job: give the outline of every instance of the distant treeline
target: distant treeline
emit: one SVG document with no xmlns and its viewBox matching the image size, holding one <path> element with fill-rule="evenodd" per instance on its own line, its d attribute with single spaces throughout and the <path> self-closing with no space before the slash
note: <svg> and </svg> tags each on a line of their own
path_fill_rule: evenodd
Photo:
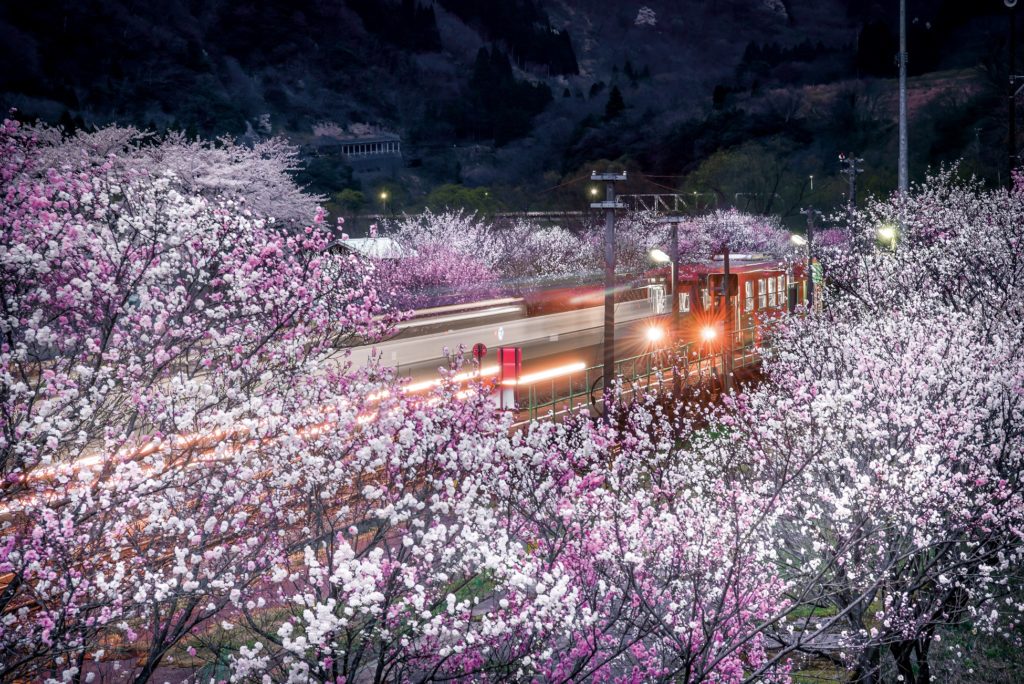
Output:
<svg viewBox="0 0 1024 684">
<path fill-rule="evenodd" d="M 515 0 L 511 2 L 482 2 L 478 0 L 439 0 L 440 5 L 466 22 L 477 27 L 492 40 L 504 42 L 516 64 L 524 69 L 529 64 L 547 66 L 551 74 L 579 74 L 579 69 L 571 39 L 567 30 L 558 31 L 552 28 L 548 17 L 533 0 Z"/>
<path fill-rule="evenodd" d="M 441 42 L 433 5 L 422 5 L 415 0 L 401 0 L 397 5 L 377 0 L 347 0 L 348 5 L 359 15 L 368 31 L 377 35 L 398 47 L 418 52 L 437 51 L 441 49 Z"/>
</svg>

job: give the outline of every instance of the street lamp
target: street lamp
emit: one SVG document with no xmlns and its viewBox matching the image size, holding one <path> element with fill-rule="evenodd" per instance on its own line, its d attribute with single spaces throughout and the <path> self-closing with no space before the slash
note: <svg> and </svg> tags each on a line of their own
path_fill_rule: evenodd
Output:
<svg viewBox="0 0 1024 684">
<path fill-rule="evenodd" d="M 814 244 L 815 222 L 819 212 L 812 207 L 809 207 L 800 211 L 807 216 L 806 237 L 794 235 L 791 239 L 795 244 L 802 244 L 796 240 L 798 236 L 806 245 L 807 251 L 807 270 L 806 301 L 809 308 L 815 305 L 814 279 L 815 271 L 813 252 Z"/>
<path fill-rule="evenodd" d="M 810 252 L 810 243 L 807 237 L 795 233 L 790 235 L 790 242 L 797 247 L 806 249 L 807 254 L 806 267 L 806 279 L 804 301 L 809 307 L 813 302 L 813 274 L 814 266 Z M 796 306 L 799 302 L 799 292 L 797 283 L 791 283 L 790 286 L 790 308 Z"/>
<path fill-rule="evenodd" d="M 678 339 L 680 327 L 679 276 L 679 261 L 678 228 L 682 218 L 677 216 L 661 219 L 665 222 L 670 223 L 671 229 L 669 249 L 669 254 L 658 248 L 650 250 L 650 256 L 656 263 L 667 263 L 671 265 L 670 274 L 671 287 L 669 292 L 671 299 L 669 334 L 670 343 L 674 345 Z M 674 383 L 674 392 L 678 396 L 680 389 L 679 377 L 677 372 Z"/>
<path fill-rule="evenodd" d="M 624 209 L 625 205 L 616 200 L 614 183 L 626 181 L 626 172 L 618 173 L 610 172 L 600 173 L 593 171 L 591 177 L 592 191 L 597 189 L 597 183 L 605 182 L 605 201 L 591 201 L 590 209 L 605 209 L 604 256 L 604 310 L 603 333 L 603 396 L 605 407 L 605 419 L 610 421 L 615 368 L 615 350 L 614 345 L 615 333 L 615 303 L 614 299 L 615 285 L 615 210 Z M 591 191 L 592 200 L 598 200 L 597 196 Z"/>
<path fill-rule="evenodd" d="M 671 261 L 671 257 L 663 251 L 659 249 L 655 248 L 649 251 L 650 258 L 657 263 L 668 263 Z"/>
<path fill-rule="evenodd" d="M 379 198 L 382 204 L 382 213 L 387 213 L 387 202 L 389 194 L 386 190 L 382 190 L 379 194 Z"/>
<path fill-rule="evenodd" d="M 895 249 L 898 235 L 898 232 L 895 226 L 891 224 L 882 224 L 877 230 L 878 236 L 883 242 L 887 242 L 892 249 Z"/>
</svg>

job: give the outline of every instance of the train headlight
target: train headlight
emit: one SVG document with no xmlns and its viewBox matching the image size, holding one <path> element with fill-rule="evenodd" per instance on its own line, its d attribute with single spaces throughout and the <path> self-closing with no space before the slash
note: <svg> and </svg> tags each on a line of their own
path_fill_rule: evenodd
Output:
<svg viewBox="0 0 1024 684">
<path fill-rule="evenodd" d="M 714 340 L 717 336 L 717 330 L 712 326 L 704 326 L 701 330 L 700 334 L 701 338 L 704 342 L 710 342 Z"/>
<path fill-rule="evenodd" d="M 660 327 L 652 326 L 647 329 L 646 334 L 647 340 L 651 343 L 655 343 L 659 342 L 664 338 L 665 334 L 664 330 Z"/>
</svg>

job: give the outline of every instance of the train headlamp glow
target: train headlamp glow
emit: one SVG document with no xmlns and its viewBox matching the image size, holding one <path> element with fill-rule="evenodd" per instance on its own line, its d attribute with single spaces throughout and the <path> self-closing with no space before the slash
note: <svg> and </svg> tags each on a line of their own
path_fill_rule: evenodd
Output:
<svg viewBox="0 0 1024 684">
<path fill-rule="evenodd" d="M 665 336 L 664 330 L 662 328 L 655 326 L 647 327 L 646 336 L 647 340 L 652 343 L 660 342 Z"/>
</svg>

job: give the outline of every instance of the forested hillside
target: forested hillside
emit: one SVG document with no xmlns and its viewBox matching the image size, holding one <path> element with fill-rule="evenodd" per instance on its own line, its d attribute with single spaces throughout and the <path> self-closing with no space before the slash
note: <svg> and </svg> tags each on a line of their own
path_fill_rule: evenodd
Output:
<svg viewBox="0 0 1024 684">
<path fill-rule="evenodd" d="M 436 188 L 486 188 L 487 207 L 572 205 L 579 195 L 539 192 L 580 176 L 597 160 L 615 160 L 660 179 L 661 185 L 713 192 L 719 203 L 735 204 L 745 194 L 747 208 L 788 213 L 808 198 L 824 204 L 841 200 L 834 159 L 841 149 L 866 158 L 865 187 L 884 191 L 894 178 L 895 2 L 840 0 L 759 0 L 610 2 L 606 0 L 498 0 L 482 3 L 465 0 L 260 0 L 249 2 L 46 0 L 34 3 L 6 3 L 0 10 L 0 103 L 24 117 L 62 123 L 68 129 L 112 122 L 206 136 L 230 135 L 243 141 L 283 134 L 302 149 L 306 167 L 303 180 L 314 190 L 353 210 L 372 209 L 374 191 L 388 184 L 391 210 L 422 205 Z M 1006 18 L 1001 2 L 910 1 L 910 39 L 912 176 L 921 178 L 928 166 L 963 157 L 967 169 L 997 183 L 1005 134 Z M 354 172 L 336 151 L 322 145 L 323 131 L 348 131 L 354 123 L 395 133 L 403 140 L 403 166 L 381 177 Z"/>
</svg>

